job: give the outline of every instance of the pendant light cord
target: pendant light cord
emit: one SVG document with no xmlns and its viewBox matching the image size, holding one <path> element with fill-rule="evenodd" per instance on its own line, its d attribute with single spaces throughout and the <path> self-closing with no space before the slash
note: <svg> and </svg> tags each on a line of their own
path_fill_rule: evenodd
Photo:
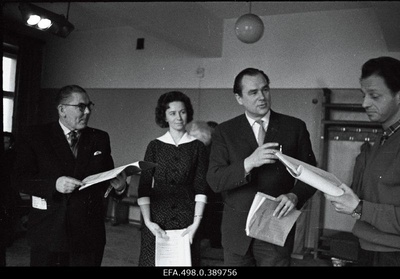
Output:
<svg viewBox="0 0 400 279">
<path fill-rule="evenodd" d="M 70 4 L 70 2 L 68 2 L 67 14 L 66 18 L 68 21 L 69 16 Z"/>
</svg>

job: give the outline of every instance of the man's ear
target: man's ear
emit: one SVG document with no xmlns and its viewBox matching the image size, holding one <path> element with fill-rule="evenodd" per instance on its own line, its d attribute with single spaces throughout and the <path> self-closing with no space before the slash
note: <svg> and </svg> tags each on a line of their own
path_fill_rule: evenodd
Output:
<svg viewBox="0 0 400 279">
<path fill-rule="evenodd" d="M 60 105 L 57 106 L 58 113 L 60 116 L 64 116 L 65 115 L 64 108 L 65 110 L 64 106 Z"/>
<path fill-rule="evenodd" d="M 241 105 L 243 105 L 242 98 L 238 93 L 235 93 L 235 95 L 237 102 Z"/>
</svg>

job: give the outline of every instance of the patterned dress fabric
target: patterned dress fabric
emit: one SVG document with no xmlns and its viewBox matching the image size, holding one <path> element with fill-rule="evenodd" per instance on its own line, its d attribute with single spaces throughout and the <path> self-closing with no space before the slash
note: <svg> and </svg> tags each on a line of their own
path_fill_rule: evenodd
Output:
<svg viewBox="0 0 400 279">
<path fill-rule="evenodd" d="M 156 138 L 148 144 L 144 160 L 157 163 L 156 168 L 142 172 L 139 184 L 138 192 L 139 198 L 144 197 L 150 197 L 151 220 L 156 223 L 164 230 L 177 229 L 182 229 L 187 227 L 193 223 L 195 203 L 195 195 L 201 194 L 205 196 L 207 184 L 206 179 L 207 163 L 208 161 L 206 148 L 204 144 L 197 140 L 187 141 L 178 145 L 164 142 Z M 139 260 L 139 266 L 155 266 L 155 237 L 144 224 L 141 233 L 141 250 Z"/>
</svg>

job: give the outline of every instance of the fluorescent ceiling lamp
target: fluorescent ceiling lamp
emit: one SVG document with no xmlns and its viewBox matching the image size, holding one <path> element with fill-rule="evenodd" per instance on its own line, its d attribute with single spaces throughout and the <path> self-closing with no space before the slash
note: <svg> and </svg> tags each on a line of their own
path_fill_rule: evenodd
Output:
<svg viewBox="0 0 400 279">
<path fill-rule="evenodd" d="M 30 15 L 27 21 L 27 24 L 32 26 L 38 24 L 40 22 L 41 18 L 40 16 L 36 15 Z"/>
<path fill-rule="evenodd" d="M 52 21 L 48 19 L 44 18 L 40 20 L 37 24 L 38 28 L 44 30 L 50 27 L 51 25 L 52 27 Z"/>
<path fill-rule="evenodd" d="M 22 2 L 19 6 L 23 19 L 26 25 L 44 31 L 48 31 L 56 35 L 66 38 L 74 29 L 74 27 L 68 20 L 64 15 L 59 15 L 45 9 L 29 3 Z M 68 4 L 68 13 L 69 11 L 69 2 Z"/>
</svg>

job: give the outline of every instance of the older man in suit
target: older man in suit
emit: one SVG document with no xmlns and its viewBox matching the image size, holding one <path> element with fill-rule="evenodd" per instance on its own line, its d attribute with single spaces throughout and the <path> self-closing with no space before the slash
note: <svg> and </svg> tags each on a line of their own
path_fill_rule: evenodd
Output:
<svg viewBox="0 0 400 279">
<path fill-rule="evenodd" d="M 79 188 L 83 185 L 82 180 L 89 175 L 109 170 L 114 167 L 111 151 L 109 135 L 105 132 L 87 126 L 93 105 L 84 89 L 76 85 L 69 85 L 60 89 L 57 95 L 56 102 L 59 118 L 56 122 L 34 127 L 17 142 L 17 153 L 14 182 L 17 189 L 21 192 L 31 195 L 32 201 L 32 208 L 29 215 L 27 236 L 31 249 L 30 266 L 101 266 L 106 239 L 104 219 L 105 208 L 104 195 L 110 185 L 114 188 L 109 195 L 120 196 L 126 188 L 126 174 L 122 174 L 110 181 L 91 186 L 80 191 Z"/>
<path fill-rule="evenodd" d="M 283 247 L 252 238 L 247 236 L 245 232 L 246 219 L 256 192 L 261 192 L 276 197 L 279 204 L 274 213 L 277 218 L 283 218 L 296 207 L 300 209 L 304 204 L 314 193 L 315 189 L 294 179 L 287 171 L 274 154 L 280 145 L 283 153 L 313 165 L 316 163 L 309 136 L 305 123 L 301 120 L 293 117 L 281 114 L 271 110 L 270 82 L 268 77 L 263 71 L 252 68 L 247 68 L 238 74 L 234 82 L 234 92 L 237 102 L 245 108 L 245 113 L 225 122 L 217 126 L 213 135 L 207 180 L 214 192 L 221 192 L 224 200 L 224 209 L 221 229 L 222 233 L 222 243 L 224 250 L 224 264 L 230 266 L 289 266 L 291 253 L 293 248 L 295 227 L 290 232 Z M 256 141 L 261 135 L 260 143 Z"/>
</svg>

